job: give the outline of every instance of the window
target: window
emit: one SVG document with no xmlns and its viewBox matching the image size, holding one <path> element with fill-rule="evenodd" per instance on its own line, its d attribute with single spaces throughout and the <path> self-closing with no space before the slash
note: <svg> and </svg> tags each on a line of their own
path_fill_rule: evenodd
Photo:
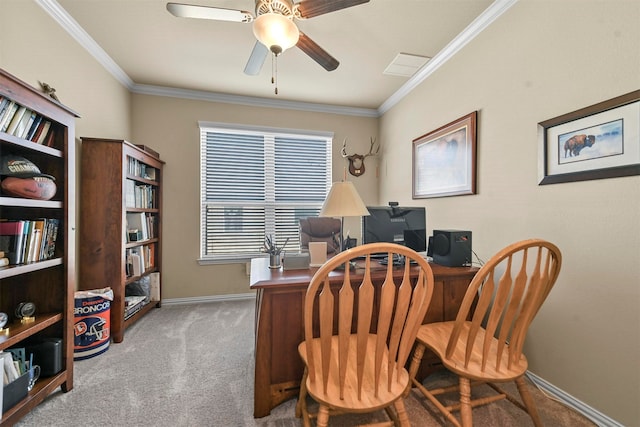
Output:
<svg viewBox="0 0 640 427">
<path fill-rule="evenodd" d="M 279 247 L 289 238 L 285 250 L 300 251 L 298 219 L 317 215 L 331 187 L 331 157 L 332 133 L 325 133 L 236 126 L 200 122 L 201 160 L 201 256 L 202 260 L 243 261 L 260 254 L 266 235 L 273 235 Z"/>
</svg>

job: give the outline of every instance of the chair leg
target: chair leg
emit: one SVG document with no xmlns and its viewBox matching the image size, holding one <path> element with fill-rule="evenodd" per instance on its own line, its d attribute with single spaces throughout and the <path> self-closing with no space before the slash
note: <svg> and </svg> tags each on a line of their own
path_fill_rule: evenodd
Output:
<svg viewBox="0 0 640 427">
<path fill-rule="evenodd" d="M 521 376 L 515 380 L 519 393 L 528 413 L 532 419 L 535 426 L 538 427 L 542 427 L 543 425 L 538 412 L 535 402 L 528 389 L 524 376 Z"/>
<path fill-rule="evenodd" d="M 295 411 L 295 415 L 297 418 L 301 418 L 302 424 L 305 427 L 311 427 L 306 401 L 307 394 L 306 385 L 306 381 L 308 373 L 307 368 L 305 367 L 300 387 L 300 391 L 298 401 L 296 405 Z"/>
<path fill-rule="evenodd" d="M 316 423 L 317 427 L 328 427 L 329 413 L 329 409 L 328 407 L 324 405 L 320 405 L 319 409 Z"/>
<path fill-rule="evenodd" d="M 416 345 L 412 357 L 411 363 L 409 369 L 409 377 L 411 380 L 404 394 L 403 393 L 403 398 L 406 398 L 409 394 L 411 390 L 411 382 L 414 382 L 416 376 L 424 354 L 425 348 L 426 347 L 422 344 L 416 341 Z"/>
<path fill-rule="evenodd" d="M 396 413 L 398 424 L 398 426 L 405 427 L 410 427 L 410 422 L 405 407 L 404 402 L 402 397 L 394 402 L 394 406 Z"/>
<path fill-rule="evenodd" d="M 472 427 L 472 416 L 471 393 L 471 387 L 470 380 L 466 378 L 460 377 L 459 380 L 460 388 L 459 392 L 460 396 L 460 414 L 463 427 Z"/>
<path fill-rule="evenodd" d="M 412 356 L 412 359 L 409 370 L 409 378 L 415 378 L 424 354 L 425 348 L 424 344 L 417 342 Z"/>
</svg>

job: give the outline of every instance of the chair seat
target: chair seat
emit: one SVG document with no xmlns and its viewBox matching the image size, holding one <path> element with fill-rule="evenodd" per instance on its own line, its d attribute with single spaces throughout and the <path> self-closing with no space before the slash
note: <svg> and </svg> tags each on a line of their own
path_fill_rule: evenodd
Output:
<svg viewBox="0 0 640 427">
<path fill-rule="evenodd" d="M 498 371 L 494 363 L 489 363 L 483 368 L 481 364 L 482 355 L 474 349 L 467 367 L 465 367 L 465 347 L 459 344 L 450 358 L 446 358 L 446 348 L 456 321 L 448 321 L 422 325 L 419 329 L 416 339 L 423 343 L 439 356 L 446 368 L 463 377 L 474 379 L 480 381 L 502 382 L 511 381 L 523 375 L 529 366 L 525 356 L 521 355 L 518 361 L 510 366 L 508 362 L 509 352 L 504 350 L 500 359 L 500 367 Z M 495 338 L 491 338 L 490 355 L 485 360 L 497 360 L 497 346 L 499 341 Z M 471 322 L 465 322 L 461 335 L 463 337 L 457 342 L 461 344 L 466 342 Z M 476 338 L 477 342 L 483 342 L 485 338 L 485 331 L 480 329 Z"/>
<path fill-rule="evenodd" d="M 370 393 L 364 393 L 361 401 L 357 397 L 357 363 L 355 351 L 350 351 L 347 364 L 344 398 L 340 398 L 338 374 L 338 337 L 333 335 L 330 363 L 331 365 L 327 393 L 324 393 L 321 380 L 322 376 L 320 371 L 319 362 L 316 376 L 316 381 L 312 382 L 309 375 L 306 380 L 306 386 L 309 394 L 317 401 L 325 404 L 335 409 L 344 410 L 351 412 L 370 412 L 375 409 L 380 409 L 388 406 L 398 399 L 408 387 L 410 380 L 407 370 L 403 368 L 400 371 L 400 377 L 398 381 L 393 381 L 390 389 L 388 389 L 388 354 L 386 350 L 383 355 L 382 372 L 380 376 L 378 396 L 374 396 Z M 372 357 L 375 353 L 374 347 L 376 338 L 375 334 L 370 334 L 368 338 L 363 379 L 365 389 L 372 390 L 375 386 Z M 320 339 L 313 339 L 314 360 L 320 360 Z M 302 342 L 298 348 L 301 357 L 307 366 L 307 350 L 306 343 Z M 351 335 L 350 340 L 350 347 L 356 349 L 356 335 Z M 394 368 L 392 372 L 394 376 L 398 371 Z"/>
</svg>

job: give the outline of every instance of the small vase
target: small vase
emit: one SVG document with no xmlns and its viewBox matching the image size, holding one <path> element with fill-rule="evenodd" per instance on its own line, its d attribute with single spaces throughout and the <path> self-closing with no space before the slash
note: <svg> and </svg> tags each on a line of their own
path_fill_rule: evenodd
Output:
<svg viewBox="0 0 640 427">
<path fill-rule="evenodd" d="M 277 269 L 281 267 L 281 259 L 280 254 L 270 254 L 269 257 L 269 268 L 273 269 Z"/>
</svg>

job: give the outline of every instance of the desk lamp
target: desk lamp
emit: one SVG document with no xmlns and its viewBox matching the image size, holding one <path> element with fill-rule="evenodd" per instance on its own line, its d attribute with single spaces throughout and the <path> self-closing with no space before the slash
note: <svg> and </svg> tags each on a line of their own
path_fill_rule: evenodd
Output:
<svg viewBox="0 0 640 427">
<path fill-rule="evenodd" d="M 355 187 L 352 182 L 348 181 L 334 182 L 330 191 L 324 202 L 319 214 L 320 217 L 340 217 L 341 221 L 340 234 L 340 253 L 343 249 L 343 239 L 344 217 L 354 216 L 367 216 L 370 214 L 364 203 L 357 192 Z"/>
</svg>

